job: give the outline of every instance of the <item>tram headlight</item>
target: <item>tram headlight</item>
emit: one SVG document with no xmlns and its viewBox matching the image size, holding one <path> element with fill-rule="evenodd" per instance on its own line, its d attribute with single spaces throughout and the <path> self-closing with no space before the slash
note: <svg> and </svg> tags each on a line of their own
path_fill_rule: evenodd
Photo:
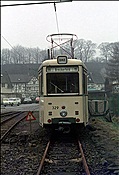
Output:
<svg viewBox="0 0 119 175">
<path fill-rule="evenodd" d="M 60 110 L 60 115 L 63 117 L 67 116 L 67 111 L 66 110 L 62 110 L 61 112 Z"/>
</svg>

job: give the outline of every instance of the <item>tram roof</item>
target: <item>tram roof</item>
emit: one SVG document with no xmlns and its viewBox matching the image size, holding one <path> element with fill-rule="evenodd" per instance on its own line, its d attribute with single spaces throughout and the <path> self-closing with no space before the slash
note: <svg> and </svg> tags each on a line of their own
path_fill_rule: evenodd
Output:
<svg viewBox="0 0 119 175">
<path fill-rule="evenodd" d="M 43 67 L 46 66 L 58 66 L 58 65 L 62 66 L 75 65 L 80 65 L 84 67 L 86 69 L 87 69 L 85 65 L 81 60 L 75 59 L 68 59 L 67 63 L 65 64 L 59 64 L 57 63 L 57 59 L 49 59 L 51 60 L 46 60 L 40 65 L 39 70 Z"/>
</svg>

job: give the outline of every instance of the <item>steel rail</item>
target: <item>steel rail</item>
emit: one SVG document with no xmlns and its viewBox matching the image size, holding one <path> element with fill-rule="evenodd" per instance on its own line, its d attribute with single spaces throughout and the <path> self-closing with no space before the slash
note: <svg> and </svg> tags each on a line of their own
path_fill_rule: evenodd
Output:
<svg viewBox="0 0 119 175">
<path fill-rule="evenodd" d="M 20 112 L 22 111 L 11 114 L 13 113 L 11 113 L 9 114 L 13 116 L 1 121 L 1 125 L 2 124 L 8 121 L 13 118 L 18 116 L 23 113 L 25 112 Z"/>
<path fill-rule="evenodd" d="M 16 112 L 8 111 L 10 112 L 5 112 L 0 114 L 2 118 L 3 117 L 6 117 L 13 114 L 14 114 L 18 113 Z"/>
<path fill-rule="evenodd" d="M 38 169 L 37 175 L 40 175 L 42 169 L 45 159 L 45 158 L 47 154 L 48 149 L 50 144 L 50 140 L 47 144 L 45 151 L 41 160 L 40 165 Z"/>
<path fill-rule="evenodd" d="M 8 116 L 13 115 L 18 113 L 18 111 L 13 111 L 15 112 L 12 111 L 8 111 L 10 112 L 4 112 L 0 114 L 1 117 L 3 118 Z M 19 110 L 19 112 L 20 112 L 20 111 Z"/>
<path fill-rule="evenodd" d="M 78 139 L 78 143 L 82 157 L 83 164 L 87 175 L 90 175 L 89 169 L 85 158 L 81 144 L 79 140 Z"/>
<path fill-rule="evenodd" d="M 84 169 L 86 173 L 86 175 L 90 175 L 90 173 L 85 157 L 83 151 L 82 146 L 79 140 L 78 139 L 78 143 L 82 158 L 83 166 L 84 164 Z M 41 171 L 43 167 L 46 156 L 49 148 L 50 142 L 50 140 L 47 144 L 47 145 L 42 158 L 40 164 L 39 169 L 38 167 L 37 175 L 40 175 Z"/>
<path fill-rule="evenodd" d="M 5 139 L 5 138 L 10 131 L 21 121 L 26 117 L 26 115 L 21 118 L 22 119 L 17 120 L 17 122 L 12 125 L 1 137 L 0 140 L 2 143 L 3 139 Z"/>
</svg>

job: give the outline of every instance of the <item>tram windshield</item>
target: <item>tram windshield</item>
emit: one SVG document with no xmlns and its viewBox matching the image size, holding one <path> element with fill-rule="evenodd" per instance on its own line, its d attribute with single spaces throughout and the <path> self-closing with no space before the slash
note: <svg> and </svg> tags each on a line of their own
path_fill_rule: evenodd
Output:
<svg viewBox="0 0 119 175">
<path fill-rule="evenodd" d="M 77 73 L 64 73 L 66 74 L 62 73 L 48 73 L 47 76 L 47 93 L 50 94 L 54 94 L 69 93 L 79 93 L 79 74 Z"/>
</svg>

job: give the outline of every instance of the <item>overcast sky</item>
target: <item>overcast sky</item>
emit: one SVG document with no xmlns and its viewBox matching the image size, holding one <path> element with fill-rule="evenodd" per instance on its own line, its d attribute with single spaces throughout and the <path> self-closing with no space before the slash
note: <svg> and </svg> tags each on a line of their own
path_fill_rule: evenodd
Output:
<svg viewBox="0 0 119 175">
<path fill-rule="evenodd" d="M 71 1 L 73 2 L 57 3 L 56 8 L 59 30 L 60 33 L 72 33 L 77 35 L 79 40 L 80 39 L 90 40 L 98 44 L 104 42 L 115 42 L 119 41 L 119 1 Z M 37 5 L 22 6 L 6 7 L 1 7 L 1 30 L 2 34 L 1 41 L 1 48 L 7 48 L 11 49 L 11 46 L 13 47 L 17 45 L 20 45 L 24 47 L 38 47 L 42 49 L 46 49 L 51 45 L 46 40 L 46 36 L 54 33 L 58 33 L 55 12 L 53 4 L 42 4 Z M 34 2 L 32 1 L 1 1 L 2 5 L 7 4 L 23 3 Z M 12 45 L 10 46 L 7 42 L 8 42 Z M 41 2 L 39 1 L 33 1 L 36 2 Z M 6 43 L 5 38 L 7 41 Z"/>
</svg>

